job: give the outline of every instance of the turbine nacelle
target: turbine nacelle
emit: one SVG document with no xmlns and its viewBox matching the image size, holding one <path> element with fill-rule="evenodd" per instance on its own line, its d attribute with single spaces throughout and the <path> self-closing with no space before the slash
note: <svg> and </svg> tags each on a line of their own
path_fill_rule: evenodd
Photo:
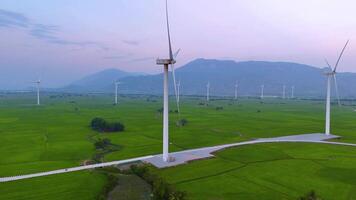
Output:
<svg viewBox="0 0 356 200">
<path fill-rule="evenodd" d="M 328 76 L 333 76 L 337 73 L 333 71 L 327 71 L 322 73 L 325 75 Z"/>
<path fill-rule="evenodd" d="M 177 63 L 176 62 L 176 60 L 172 59 L 157 59 L 156 62 L 157 65 L 169 65 Z"/>
</svg>

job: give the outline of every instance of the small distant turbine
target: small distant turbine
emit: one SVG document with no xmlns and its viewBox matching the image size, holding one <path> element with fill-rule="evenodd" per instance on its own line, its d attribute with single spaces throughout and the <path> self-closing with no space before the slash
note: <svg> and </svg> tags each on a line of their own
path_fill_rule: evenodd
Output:
<svg viewBox="0 0 356 200">
<path fill-rule="evenodd" d="M 260 98 L 263 99 L 264 99 L 264 87 L 266 86 L 262 85 L 261 86 L 261 94 Z"/>
<path fill-rule="evenodd" d="M 206 99 L 208 103 L 210 100 L 210 82 L 208 82 L 206 86 L 207 91 L 206 89 L 207 94 L 206 92 Z"/>
<path fill-rule="evenodd" d="M 37 94 L 37 105 L 40 105 L 40 86 L 41 80 L 40 79 L 36 80 L 38 81 L 32 82 L 36 84 Z"/>
<path fill-rule="evenodd" d="M 338 65 L 345 50 L 349 42 L 349 39 L 344 46 L 342 50 L 334 67 L 333 69 L 326 59 L 325 60 L 330 70 L 324 73 L 327 77 L 327 84 L 326 103 L 326 110 L 325 129 L 325 133 L 326 135 L 330 135 L 330 108 L 331 84 L 331 79 L 334 79 L 334 84 L 337 97 L 339 106 L 341 105 L 339 96 L 338 91 L 336 76 L 336 72 Z"/>
<path fill-rule="evenodd" d="M 295 87 L 293 85 L 291 88 L 291 97 L 293 100 L 294 96 L 294 91 Z"/>
<path fill-rule="evenodd" d="M 119 81 L 115 81 L 114 83 L 115 87 L 115 105 L 119 104 L 118 103 L 118 87 L 120 83 Z"/>
<path fill-rule="evenodd" d="M 238 81 L 236 81 L 235 86 L 235 94 L 234 99 L 237 100 L 238 96 L 238 88 L 239 84 L 238 86 Z"/>
<path fill-rule="evenodd" d="M 282 98 L 285 99 L 286 95 L 286 86 L 284 84 L 283 87 Z"/>
</svg>

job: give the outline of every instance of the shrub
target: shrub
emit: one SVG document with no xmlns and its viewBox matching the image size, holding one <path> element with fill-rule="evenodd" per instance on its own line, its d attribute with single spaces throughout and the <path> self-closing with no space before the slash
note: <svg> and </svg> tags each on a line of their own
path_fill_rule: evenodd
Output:
<svg viewBox="0 0 356 200">
<path fill-rule="evenodd" d="M 322 200 L 322 198 L 318 197 L 315 191 L 311 190 L 313 191 L 311 191 L 304 196 L 301 197 L 297 200 Z"/>
<path fill-rule="evenodd" d="M 104 149 L 109 145 L 111 145 L 111 143 L 110 139 L 106 138 L 103 139 L 99 138 L 99 140 L 94 143 L 94 144 L 97 150 L 98 149 Z"/>
<path fill-rule="evenodd" d="M 216 110 L 223 110 L 223 107 L 222 106 L 218 106 L 217 108 L 216 106 Z"/>
<path fill-rule="evenodd" d="M 91 122 L 91 128 L 96 131 L 103 132 L 119 132 L 124 131 L 125 128 L 123 124 L 119 122 L 108 122 L 105 120 L 101 118 L 95 117 Z"/>
<path fill-rule="evenodd" d="M 161 114 L 163 113 L 163 108 L 159 108 L 158 110 L 157 108 L 157 112 Z"/>
<path fill-rule="evenodd" d="M 186 126 L 188 122 L 188 120 L 184 119 L 179 119 L 181 120 L 177 121 L 176 125 L 179 127 Z"/>
</svg>

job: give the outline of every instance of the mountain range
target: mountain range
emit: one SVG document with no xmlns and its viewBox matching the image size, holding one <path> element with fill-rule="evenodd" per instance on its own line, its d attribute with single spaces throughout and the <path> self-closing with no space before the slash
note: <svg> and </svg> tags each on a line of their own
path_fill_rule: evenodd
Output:
<svg viewBox="0 0 356 200">
<path fill-rule="evenodd" d="M 325 95 L 326 83 L 326 78 L 323 74 L 327 69 L 323 69 L 311 66 L 296 63 L 284 62 L 251 61 L 241 62 L 237 62 L 229 60 L 201 59 L 197 59 L 181 67 L 176 70 L 176 79 L 181 81 L 181 93 L 185 95 L 205 95 L 206 91 L 206 84 L 210 81 L 211 89 L 211 95 L 224 96 L 232 96 L 234 93 L 234 86 L 237 80 L 239 87 L 239 95 L 248 96 L 255 96 L 260 94 L 261 85 L 265 85 L 265 96 L 281 96 L 283 85 L 285 85 L 287 95 L 290 95 L 292 86 L 295 86 L 295 96 L 306 97 L 320 97 Z M 75 82 L 60 90 L 71 92 L 113 92 L 114 88 L 113 84 L 114 80 L 120 80 L 121 84 L 119 89 L 120 93 L 131 94 L 162 94 L 162 88 L 163 78 L 162 74 L 150 75 L 144 75 L 137 73 L 129 73 L 114 69 L 110 69 L 97 73 Z M 352 97 L 356 96 L 356 73 L 337 73 L 338 80 L 339 92 L 342 97 Z M 171 74 L 170 75 L 170 93 L 174 93 Z"/>
</svg>

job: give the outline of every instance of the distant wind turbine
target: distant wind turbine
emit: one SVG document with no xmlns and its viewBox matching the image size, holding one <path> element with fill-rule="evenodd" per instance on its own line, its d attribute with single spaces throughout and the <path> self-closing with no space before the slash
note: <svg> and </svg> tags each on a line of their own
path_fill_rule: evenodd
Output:
<svg viewBox="0 0 356 200">
<path fill-rule="evenodd" d="M 36 84 L 37 96 L 37 105 L 40 105 L 40 86 L 41 80 L 40 79 L 36 80 L 38 81 L 32 82 Z"/>
<path fill-rule="evenodd" d="M 235 96 L 234 97 L 236 101 L 238 97 L 238 88 L 239 84 L 238 86 L 238 81 L 236 81 L 235 86 Z"/>
<path fill-rule="evenodd" d="M 294 96 L 294 91 L 295 87 L 293 85 L 291 88 L 291 97 L 293 100 Z"/>
<path fill-rule="evenodd" d="M 176 101 L 177 99 L 177 89 L 175 79 L 175 74 L 174 65 L 176 62 L 175 57 L 179 54 L 179 50 L 173 55 L 171 42 L 170 29 L 169 23 L 168 6 L 168 1 L 166 0 L 166 22 L 168 38 L 169 55 L 169 59 L 157 59 L 156 61 L 157 65 L 162 65 L 164 66 L 163 81 L 163 154 L 162 154 L 164 163 L 165 162 L 169 162 L 174 160 L 174 158 L 170 157 L 169 154 L 169 109 L 168 105 L 169 101 L 168 80 L 168 75 L 169 65 L 171 65 L 173 78 L 174 80 L 174 88 L 176 96 Z M 178 112 L 179 110 L 179 105 L 177 102 Z"/>
<path fill-rule="evenodd" d="M 263 99 L 264 99 L 264 87 L 266 86 L 262 85 L 261 86 L 261 94 L 260 98 Z"/>
<path fill-rule="evenodd" d="M 326 59 L 325 60 L 329 68 L 329 71 L 324 73 L 327 77 L 327 84 L 326 103 L 326 110 L 325 129 L 325 133 L 326 135 L 330 135 L 330 107 L 331 89 L 331 79 L 333 79 L 336 93 L 338 101 L 338 104 L 341 105 L 339 96 L 338 91 L 336 76 L 336 71 L 340 61 L 349 42 L 349 39 L 344 46 L 340 54 L 334 67 L 333 69 Z"/>
<path fill-rule="evenodd" d="M 208 103 L 210 100 L 210 82 L 208 82 L 206 86 L 206 99 Z"/>
<path fill-rule="evenodd" d="M 120 83 L 119 81 L 115 81 L 114 83 L 115 87 L 115 105 L 119 104 L 118 103 L 118 87 Z"/>
<path fill-rule="evenodd" d="M 286 86 L 284 84 L 283 87 L 282 98 L 285 99 L 286 95 Z"/>
</svg>

